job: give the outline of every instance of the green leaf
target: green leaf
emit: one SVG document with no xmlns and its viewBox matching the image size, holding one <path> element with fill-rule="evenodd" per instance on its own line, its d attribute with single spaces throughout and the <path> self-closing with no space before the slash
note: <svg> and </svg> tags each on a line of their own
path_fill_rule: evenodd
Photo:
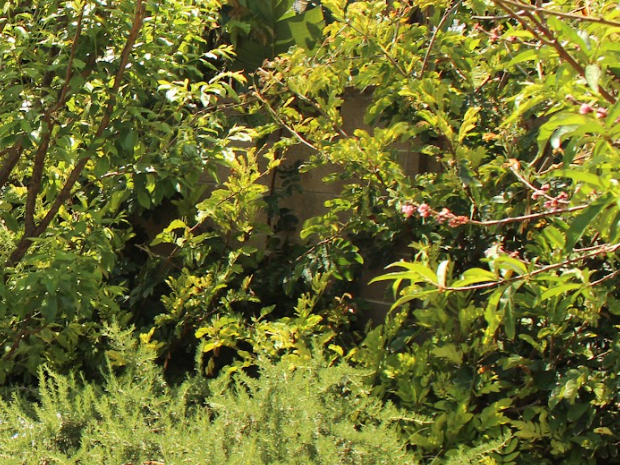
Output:
<svg viewBox="0 0 620 465">
<path fill-rule="evenodd" d="M 586 81 L 590 87 L 593 91 L 598 93 L 599 89 L 599 80 L 601 75 L 601 71 L 600 67 L 596 64 L 591 64 L 586 66 L 585 71 L 585 75 Z"/>
<path fill-rule="evenodd" d="M 517 54 L 505 67 L 510 67 L 527 61 L 531 61 L 538 60 L 540 56 L 540 50 L 533 48 L 528 48 L 523 51 Z"/>
<path fill-rule="evenodd" d="M 579 125 L 565 125 L 561 126 L 554 131 L 552 136 L 550 137 L 549 142 L 552 148 L 557 149 L 561 148 L 562 138 L 563 136 L 575 132 L 575 130 L 579 128 Z"/>
<path fill-rule="evenodd" d="M 493 282 L 498 280 L 497 276 L 493 273 L 487 270 L 480 268 L 471 268 L 464 272 L 461 279 L 453 283 L 450 287 L 462 287 L 469 286 L 473 284 L 481 283 L 486 282 Z"/>
<path fill-rule="evenodd" d="M 450 262 L 449 260 L 443 260 L 439 265 L 437 271 L 437 282 L 440 288 L 445 288 L 446 286 L 447 274 L 449 268 Z"/>
<path fill-rule="evenodd" d="M 136 195 L 137 195 L 137 198 L 139 205 L 146 209 L 149 209 L 151 205 L 150 197 L 149 196 L 145 191 L 139 190 Z"/>
<path fill-rule="evenodd" d="M 448 344 L 435 348 L 430 352 L 437 357 L 443 358 L 448 360 L 456 365 L 461 365 L 463 360 L 463 353 L 455 344 L 449 343 Z"/>
<path fill-rule="evenodd" d="M 590 404 L 584 403 L 575 403 L 569 407 L 567 415 L 567 419 L 571 422 L 573 422 L 579 419 L 585 413 L 591 408 L 594 408 Z"/>
<path fill-rule="evenodd" d="M 554 170 L 549 174 L 553 177 L 563 177 L 571 179 L 578 182 L 582 182 L 596 189 L 604 190 L 610 187 L 610 183 L 607 179 L 600 175 L 581 170 L 569 169 L 563 170 Z"/>
<path fill-rule="evenodd" d="M 504 310 L 504 324 L 506 335 L 509 340 L 514 340 L 516 331 L 515 326 L 514 299 L 514 290 L 513 286 L 509 286 L 505 293 L 500 301 L 502 306 Z"/>
<path fill-rule="evenodd" d="M 515 296 L 517 291 L 524 283 L 523 281 L 510 284 L 502 295 L 500 301 L 500 308 L 502 308 L 504 312 L 504 316 L 503 321 L 506 334 L 509 340 L 514 340 L 516 333 L 516 319 Z"/>
<path fill-rule="evenodd" d="M 528 270 L 526 265 L 521 261 L 515 258 L 505 255 L 501 255 L 492 261 L 493 265 L 499 269 L 504 270 L 512 270 L 520 275 L 527 274 Z"/>
<path fill-rule="evenodd" d="M 577 289 L 579 289 L 584 285 L 575 283 L 566 284 L 552 287 L 543 292 L 540 299 L 544 301 L 559 295 Z"/>
<path fill-rule="evenodd" d="M 10 212 L 6 211 L 4 212 L 3 212 L 1 216 L 4 221 L 6 226 L 11 232 L 16 233 L 20 232 L 21 231 L 21 227 L 20 225 L 15 218 Z"/>
<path fill-rule="evenodd" d="M 405 268 L 407 271 L 386 274 L 373 279 L 371 283 L 378 281 L 394 279 L 408 279 L 414 282 L 418 282 L 425 281 L 433 284 L 438 285 L 436 274 L 427 266 L 416 263 L 412 263 L 401 261 L 390 265 L 386 268 L 399 267 Z"/>
<path fill-rule="evenodd" d="M 392 306 L 391 309 L 394 309 L 399 307 L 406 303 L 407 303 L 413 300 L 420 300 L 430 295 L 438 293 L 438 289 L 434 289 L 430 290 L 426 290 L 422 291 L 411 292 L 397 300 Z"/>
<path fill-rule="evenodd" d="M 133 153 L 133 148 L 137 145 L 138 141 L 138 133 L 132 129 L 128 131 L 123 135 L 121 135 L 120 142 L 122 148 L 129 153 Z"/>
<path fill-rule="evenodd" d="M 493 340 L 501 322 L 501 318 L 498 311 L 499 302 L 507 286 L 502 286 L 494 291 L 491 295 L 488 300 L 487 306 L 485 310 L 484 317 L 488 327 L 485 330 L 484 343 L 488 344 Z"/>
<path fill-rule="evenodd" d="M 578 215 L 573 220 L 567 233 L 567 238 L 564 251 L 569 254 L 573 249 L 575 245 L 580 239 L 594 220 L 601 212 L 605 208 L 614 200 L 612 194 L 608 194 L 596 200 Z"/>
<path fill-rule="evenodd" d="M 479 107 L 472 107 L 468 108 L 463 118 L 462 123 L 459 129 L 458 137 L 457 138 L 460 144 L 467 136 L 476 126 L 478 119 Z"/>
</svg>

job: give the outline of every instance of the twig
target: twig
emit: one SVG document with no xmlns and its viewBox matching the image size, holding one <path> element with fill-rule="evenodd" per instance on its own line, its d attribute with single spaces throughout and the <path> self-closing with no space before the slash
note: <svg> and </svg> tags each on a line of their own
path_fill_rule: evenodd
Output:
<svg viewBox="0 0 620 465">
<path fill-rule="evenodd" d="M 340 125 L 336 124 L 330 116 L 313 101 L 302 94 L 300 94 L 292 90 L 290 86 L 288 86 L 283 82 L 278 79 L 263 68 L 259 68 L 258 71 L 263 73 L 265 75 L 269 75 L 274 81 L 293 94 L 297 98 L 310 106 L 322 116 L 328 120 L 332 126 L 342 137 L 347 138 L 349 137 L 346 132 L 342 129 Z M 261 102 L 265 103 L 265 99 L 257 91 L 256 95 L 258 95 L 261 101 Z"/>
<path fill-rule="evenodd" d="M 594 287 L 602 283 L 603 282 L 613 278 L 619 274 L 620 274 L 620 270 L 617 270 L 595 281 L 590 282 L 588 285 L 590 287 Z"/>
<path fill-rule="evenodd" d="M 420 80 L 423 76 L 427 66 L 430 53 L 433 47 L 439 32 L 447 20 L 450 15 L 456 10 L 463 0 L 457 0 L 455 4 L 444 14 L 436 28 L 427 49 L 422 63 L 422 67 L 419 76 Z"/>
<path fill-rule="evenodd" d="M 472 19 L 480 21 L 491 20 L 489 21 L 510 19 L 512 17 L 509 15 L 487 16 L 482 16 L 474 15 L 476 16 L 471 16 Z"/>
<path fill-rule="evenodd" d="M 539 196 L 543 196 L 549 200 L 555 200 L 556 198 L 548 194 L 544 191 L 533 186 L 522 174 L 518 172 L 518 171 L 513 164 L 509 168 L 512 173 L 524 184 L 531 190 L 538 194 Z M 564 202 L 568 203 L 567 201 Z"/>
<path fill-rule="evenodd" d="M 585 69 L 576 61 L 560 43 L 556 36 L 543 24 L 533 15 L 526 9 L 516 12 L 507 5 L 515 5 L 515 3 L 504 0 L 492 0 L 498 5 L 523 25 L 523 27 L 531 33 L 543 43 L 553 48 L 558 52 L 559 56 L 578 72 L 581 77 L 586 78 Z M 599 92 L 610 104 L 615 104 L 616 100 L 608 91 L 599 85 Z M 520 15 L 523 14 L 532 21 L 538 30 L 535 29 Z M 523 4 L 517 3 L 520 8 Z"/>
<path fill-rule="evenodd" d="M 526 221 L 565 213 L 569 213 L 585 209 L 590 205 L 588 204 L 585 204 L 563 209 L 557 209 L 539 213 L 514 217 L 505 218 L 500 220 L 481 221 L 473 220 L 468 220 L 468 223 L 483 226 L 494 226 Z"/>
<path fill-rule="evenodd" d="M 538 7 L 533 5 L 509 0 L 502 0 L 507 4 L 517 7 L 521 9 L 533 11 L 540 14 L 561 17 L 561 18 L 574 19 L 580 21 L 603 24 L 611 26 L 620 27 L 620 22 L 608 20 L 601 18 L 561 12 Z"/>
<path fill-rule="evenodd" d="M 515 275 L 509 278 L 499 280 L 490 282 L 460 287 L 446 287 L 440 289 L 443 291 L 469 291 L 487 289 L 521 280 L 523 279 L 528 280 L 533 277 L 543 273 L 549 271 L 559 268 L 597 256 L 601 254 L 607 254 L 616 252 L 620 247 L 620 243 L 612 245 L 604 244 L 600 246 L 598 250 L 561 262 L 544 266 L 531 272 L 519 275 Z M 617 274 L 620 270 L 616 272 Z"/>
</svg>

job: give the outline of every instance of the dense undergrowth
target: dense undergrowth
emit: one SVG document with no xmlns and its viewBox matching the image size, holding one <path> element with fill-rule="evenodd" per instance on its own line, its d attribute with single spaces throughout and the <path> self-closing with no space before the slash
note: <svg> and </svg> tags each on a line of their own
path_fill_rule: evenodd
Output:
<svg viewBox="0 0 620 465">
<path fill-rule="evenodd" d="M 116 3 L 84 1 L 6 2 L 0 15 L 2 71 L 0 126 L 0 343 L 0 383 L 8 389 L 0 413 L 2 463 L 485 463 L 618 463 L 620 343 L 617 287 L 620 213 L 618 159 L 620 128 L 619 8 L 611 1 L 530 4 L 512 0 L 432 2 L 250 0 Z M 368 267 L 392 267 L 376 280 L 393 283 L 394 308 L 386 317 L 364 325 L 375 304 L 362 298 Z M 321 212 L 305 220 L 305 181 L 315 175 L 338 187 Z M 366 103 L 363 127 L 348 128 L 345 109 L 350 98 Z"/>
</svg>

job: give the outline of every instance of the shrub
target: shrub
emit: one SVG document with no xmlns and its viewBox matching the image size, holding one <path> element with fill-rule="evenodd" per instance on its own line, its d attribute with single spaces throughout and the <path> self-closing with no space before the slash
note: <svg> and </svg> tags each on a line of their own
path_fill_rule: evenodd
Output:
<svg viewBox="0 0 620 465">
<path fill-rule="evenodd" d="M 166 384 L 152 352 L 131 342 L 131 332 L 113 329 L 109 332 L 116 350 L 108 355 L 109 364 L 103 384 L 88 383 L 73 376 L 60 375 L 46 369 L 40 370 L 38 391 L 31 393 L 15 394 L 0 404 L 0 459 L 7 464 L 81 464 L 172 463 L 263 464 L 393 464 L 412 463 L 412 458 L 398 438 L 398 423 L 424 420 L 405 416 L 393 407 L 369 396 L 366 372 L 343 364 L 330 367 L 319 353 L 305 364 L 277 363 L 260 363 L 257 379 L 239 371 L 225 373 L 210 383 L 199 377 L 175 387 Z"/>
</svg>

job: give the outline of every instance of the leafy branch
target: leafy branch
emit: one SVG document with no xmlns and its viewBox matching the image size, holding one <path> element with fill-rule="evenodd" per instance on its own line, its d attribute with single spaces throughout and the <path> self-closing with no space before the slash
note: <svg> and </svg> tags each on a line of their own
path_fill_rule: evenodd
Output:
<svg viewBox="0 0 620 465">
<path fill-rule="evenodd" d="M 8 265 L 13 266 L 23 258 L 30 247 L 32 243 L 31 239 L 40 236 L 48 227 L 56 216 L 61 207 L 69 200 L 73 188 L 92 156 L 90 147 L 83 149 L 87 154 L 80 159 L 70 173 L 66 181 L 44 218 L 35 226 L 31 217 L 28 222 L 22 238 L 9 258 Z M 118 92 L 129 61 L 130 55 L 141 29 L 146 12 L 146 6 L 142 0 L 137 0 L 134 12 L 132 26 L 122 52 L 118 69 L 113 81 L 105 110 L 91 144 L 97 144 L 103 135 L 109 124 L 116 102 Z M 35 160 L 37 170 L 42 169 L 42 165 L 49 142 L 44 140 L 37 153 Z M 55 110 L 64 104 L 69 83 L 66 79 L 59 101 L 51 110 Z M 72 57 L 74 57 L 77 39 L 81 26 L 80 20 L 72 48 Z M 67 76 L 70 80 L 72 67 L 70 61 Z M 33 215 L 33 211 L 27 211 L 27 219 Z M 51 137 L 50 130 L 45 137 Z M 28 197 L 36 195 L 35 189 L 32 194 Z M 35 201 L 31 199 L 30 205 Z"/>
<path fill-rule="evenodd" d="M 586 70 L 562 45 L 559 40 L 550 29 L 532 14 L 529 9 L 523 9 L 521 3 L 513 2 L 508 2 L 505 0 L 493 0 L 498 6 L 507 12 L 510 16 L 516 20 L 528 31 L 542 43 L 555 49 L 561 58 L 569 64 L 581 77 L 586 78 Z M 616 100 L 608 91 L 599 84 L 599 92 L 610 104 L 615 104 Z M 511 5 L 515 5 L 522 9 L 516 11 L 511 8 Z M 525 15 L 534 25 L 533 27 L 524 17 Z"/>
</svg>

